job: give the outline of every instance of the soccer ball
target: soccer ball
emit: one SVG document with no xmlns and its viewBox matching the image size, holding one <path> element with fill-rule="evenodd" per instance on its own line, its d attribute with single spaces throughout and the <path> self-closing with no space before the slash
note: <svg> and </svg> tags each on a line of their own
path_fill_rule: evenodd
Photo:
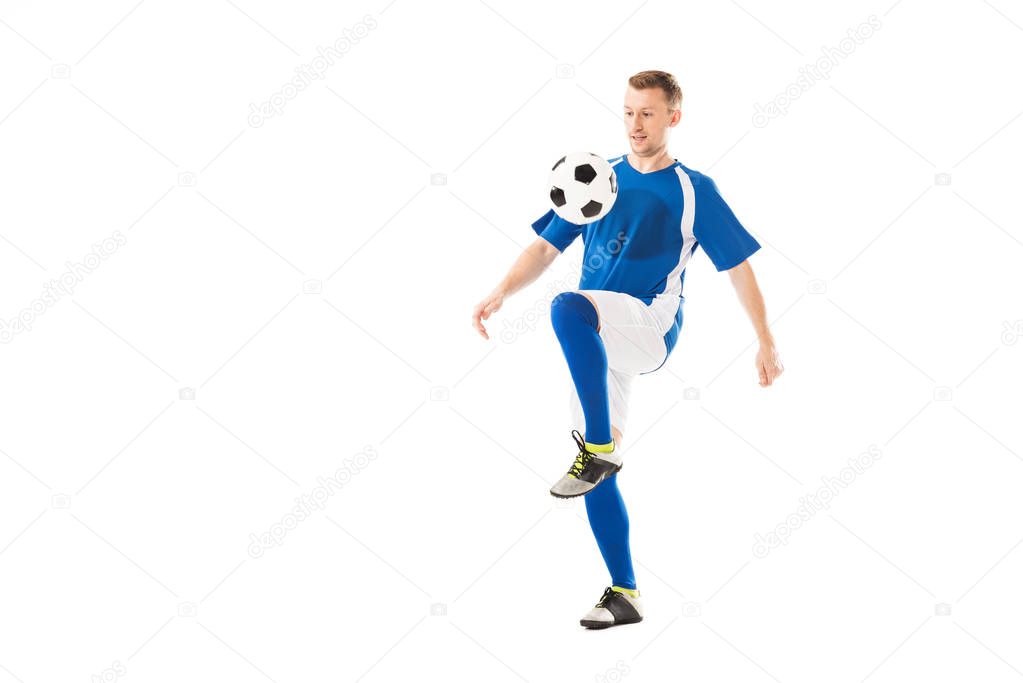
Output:
<svg viewBox="0 0 1023 683">
<path fill-rule="evenodd" d="M 565 156 L 556 162 L 552 169 L 550 177 L 550 198 L 555 212 L 562 218 L 572 223 L 581 225 L 590 223 L 600 219 L 610 211 L 617 197 L 617 180 L 613 169 L 607 161 L 595 154 L 584 152 L 575 152 Z"/>
</svg>

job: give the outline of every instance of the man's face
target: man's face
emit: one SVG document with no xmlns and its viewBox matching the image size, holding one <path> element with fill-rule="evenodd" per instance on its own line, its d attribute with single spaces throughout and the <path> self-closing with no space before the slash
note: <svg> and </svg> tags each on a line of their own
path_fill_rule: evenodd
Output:
<svg viewBox="0 0 1023 683">
<path fill-rule="evenodd" d="M 669 110 L 664 90 L 657 88 L 638 90 L 628 86 L 624 102 L 624 122 L 632 152 L 639 156 L 646 156 L 659 153 L 666 143 L 669 129 L 677 124 L 680 118 L 680 109 Z"/>
</svg>

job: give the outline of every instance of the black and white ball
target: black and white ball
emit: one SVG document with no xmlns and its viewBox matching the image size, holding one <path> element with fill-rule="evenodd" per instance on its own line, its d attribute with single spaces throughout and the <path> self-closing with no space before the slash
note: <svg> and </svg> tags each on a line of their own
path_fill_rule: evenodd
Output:
<svg viewBox="0 0 1023 683">
<path fill-rule="evenodd" d="M 593 222 L 605 216 L 611 209 L 617 197 L 617 180 L 613 169 L 607 161 L 595 154 L 584 152 L 575 152 L 565 156 L 556 162 L 552 169 L 550 177 L 550 197 L 555 213 L 567 221 L 581 225 Z"/>
</svg>

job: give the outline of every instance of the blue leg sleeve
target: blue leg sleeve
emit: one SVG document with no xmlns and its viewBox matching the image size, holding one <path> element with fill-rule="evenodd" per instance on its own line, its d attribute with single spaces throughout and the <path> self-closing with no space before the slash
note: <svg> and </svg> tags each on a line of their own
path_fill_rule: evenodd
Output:
<svg viewBox="0 0 1023 683">
<path fill-rule="evenodd" d="M 629 542 L 629 521 L 626 508 L 617 483 L 617 472 L 591 491 L 584 498 L 590 525 L 611 577 L 612 585 L 632 589 L 636 588 Z"/>
<path fill-rule="evenodd" d="M 585 296 L 576 292 L 563 292 L 554 298 L 551 309 L 552 326 L 563 350 L 585 417 L 585 437 L 587 442 L 595 444 L 606 444 L 612 441 L 607 380 L 608 365 L 604 345 L 597 332 L 598 316 L 596 309 Z"/>
</svg>

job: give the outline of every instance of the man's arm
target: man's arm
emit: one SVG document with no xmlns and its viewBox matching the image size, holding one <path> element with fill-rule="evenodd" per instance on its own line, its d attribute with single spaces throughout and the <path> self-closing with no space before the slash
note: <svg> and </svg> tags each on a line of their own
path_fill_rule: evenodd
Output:
<svg viewBox="0 0 1023 683">
<path fill-rule="evenodd" d="M 537 237 L 535 241 L 523 251 L 513 264 L 504 278 L 491 293 L 475 306 L 472 316 L 474 326 L 482 337 L 490 339 L 480 319 L 486 320 L 502 306 L 504 298 L 510 296 L 535 281 L 557 257 L 561 252 L 544 238 Z"/>
<path fill-rule="evenodd" d="M 747 259 L 727 271 L 740 300 L 750 318 L 757 335 L 760 346 L 755 360 L 760 386 L 769 386 L 784 370 L 766 319 L 766 313 L 764 301 L 751 266 Z"/>
</svg>

